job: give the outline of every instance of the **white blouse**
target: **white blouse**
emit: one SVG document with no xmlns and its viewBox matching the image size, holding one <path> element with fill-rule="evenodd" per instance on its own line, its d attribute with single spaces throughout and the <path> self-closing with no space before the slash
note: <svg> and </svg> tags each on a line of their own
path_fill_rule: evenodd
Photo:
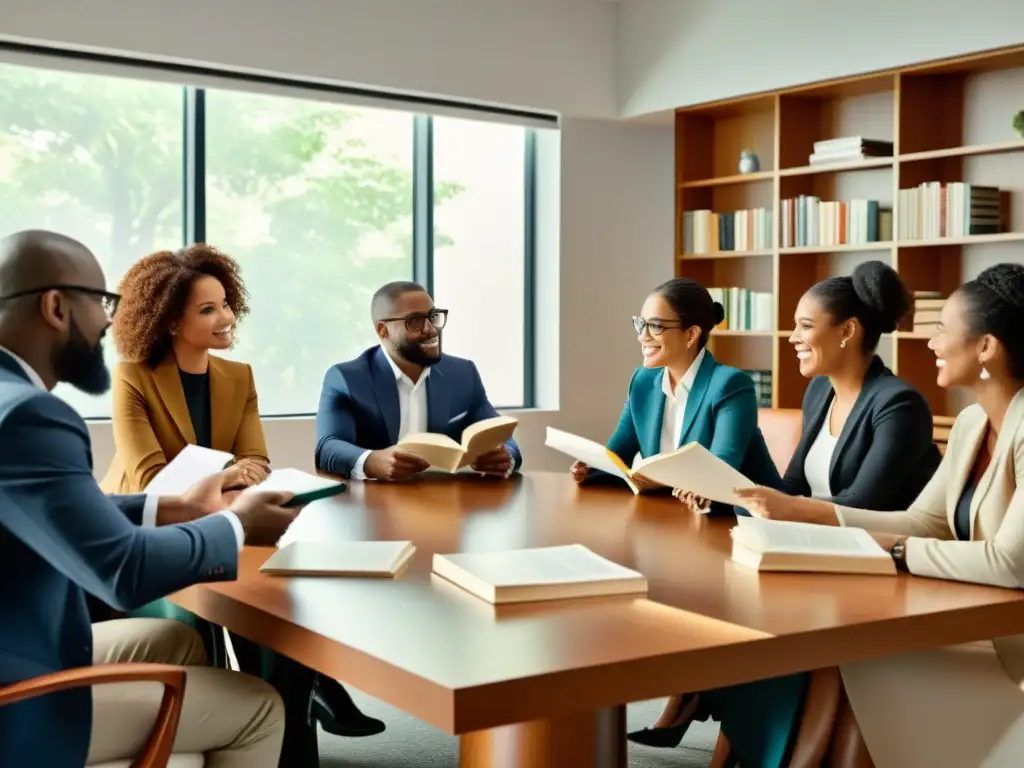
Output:
<svg viewBox="0 0 1024 768">
<path fill-rule="evenodd" d="M 822 424 L 821 428 L 805 457 L 804 468 L 805 478 L 810 488 L 811 496 L 815 498 L 830 498 L 832 494 L 830 486 L 829 472 L 832 458 L 838 441 L 838 437 L 833 437 L 830 432 L 830 424 L 835 398 L 833 398 Z"/>
</svg>

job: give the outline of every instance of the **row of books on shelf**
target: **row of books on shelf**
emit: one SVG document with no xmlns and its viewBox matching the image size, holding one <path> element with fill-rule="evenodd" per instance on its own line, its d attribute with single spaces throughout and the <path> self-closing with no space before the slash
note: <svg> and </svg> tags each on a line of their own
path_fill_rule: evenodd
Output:
<svg viewBox="0 0 1024 768">
<path fill-rule="evenodd" d="M 940 292 L 922 291 L 914 291 L 913 333 L 932 335 L 937 331 L 940 316 L 945 300 Z"/>
<path fill-rule="evenodd" d="M 683 252 L 698 254 L 723 251 L 745 251 L 771 248 L 773 240 L 772 227 L 773 212 L 767 208 L 752 209 L 718 213 L 705 209 L 685 212 L 683 216 Z"/>
<path fill-rule="evenodd" d="M 899 236 L 900 240 L 931 239 L 997 233 L 1001 231 L 1002 213 L 1001 193 L 998 187 L 973 185 L 968 183 L 956 182 L 944 184 L 940 182 L 926 182 L 916 187 L 899 190 Z"/>
<path fill-rule="evenodd" d="M 772 408 L 772 374 L 771 370 L 756 369 L 748 369 L 744 371 L 750 376 L 754 383 L 755 391 L 757 402 L 759 408 Z"/>
<path fill-rule="evenodd" d="M 891 157 L 893 154 L 894 142 L 869 139 L 860 136 L 839 138 L 814 142 L 813 151 L 809 158 L 809 165 L 813 166 L 840 163 L 849 163 L 879 157 Z"/>
<path fill-rule="evenodd" d="M 817 196 L 803 195 L 781 201 L 780 247 L 833 246 L 885 242 L 892 239 L 892 211 L 882 208 L 878 200 L 858 199 L 846 201 L 823 201 Z"/>
<path fill-rule="evenodd" d="M 719 302 L 725 310 L 725 317 L 717 327 L 722 330 L 769 332 L 773 329 L 773 319 L 774 309 L 773 294 L 769 292 L 759 292 L 739 287 L 717 288 L 707 288 L 714 301 Z"/>
</svg>

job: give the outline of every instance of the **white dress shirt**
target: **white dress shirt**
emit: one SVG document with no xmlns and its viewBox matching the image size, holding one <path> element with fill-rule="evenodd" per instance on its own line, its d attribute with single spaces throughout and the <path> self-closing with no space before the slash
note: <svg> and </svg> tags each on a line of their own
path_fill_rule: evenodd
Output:
<svg viewBox="0 0 1024 768">
<path fill-rule="evenodd" d="M 682 436 L 683 423 L 688 396 L 705 355 L 705 349 L 702 349 L 684 375 L 673 390 L 671 385 L 668 368 L 664 369 L 662 381 L 662 390 L 666 398 L 661 430 L 660 445 L 660 453 L 667 453 L 677 449 Z"/>
<path fill-rule="evenodd" d="M 160 496 L 150 494 L 146 494 L 142 515 L 142 527 L 155 527 Z M 17 355 L 4 347 L 0 347 L 0 352 L 4 352 L 17 362 L 31 382 L 40 389 L 48 391 L 47 387 L 40 376 L 30 365 Z M 243 526 L 235 514 L 228 509 L 215 514 L 226 516 L 232 526 L 240 552 L 243 547 L 245 535 Z"/>
<path fill-rule="evenodd" d="M 409 434 L 427 432 L 428 412 L 426 382 L 431 369 L 425 366 L 417 382 L 413 382 L 398 366 L 384 347 L 380 348 L 395 375 L 398 393 L 400 417 L 397 441 Z M 366 450 L 356 460 L 351 475 L 352 479 L 365 480 L 364 466 L 366 459 L 372 451 Z"/>
<path fill-rule="evenodd" d="M 830 484 L 830 468 L 833 455 L 838 441 L 838 437 L 833 437 L 830 430 L 830 424 L 835 398 L 833 398 L 817 436 L 806 454 L 804 465 L 805 478 L 808 484 L 812 498 L 828 498 L 832 496 Z"/>
</svg>

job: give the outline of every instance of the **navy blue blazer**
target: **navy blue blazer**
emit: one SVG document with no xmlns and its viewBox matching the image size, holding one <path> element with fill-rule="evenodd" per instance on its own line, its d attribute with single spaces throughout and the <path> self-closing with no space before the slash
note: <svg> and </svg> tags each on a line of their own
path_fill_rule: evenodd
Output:
<svg viewBox="0 0 1024 768">
<path fill-rule="evenodd" d="M 105 496 L 93 476 L 89 434 L 82 418 L 62 400 L 34 385 L 14 358 L 0 350 L 0 584 L 6 585 L 0 592 L 0 686 L 68 668 L 92 665 L 92 633 L 84 593 L 125 612 L 198 582 L 235 579 L 238 553 L 234 530 L 227 519 L 219 515 L 183 525 L 141 529 L 144 495 Z M 80 768 L 85 763 L 91 730 L 91 690 L 85 688 L 0 707 L 0 766 L 28 765 L 52 768 Z"/>
<path fill-rule="evenodd" d="M 315 451 L 315 466 L 318 471 L 348 477 L 360 455 L 369 450 L 381 450 L 397 444 L 401 414 L 396 377 L 384 351 L 379 345 L 365 351 L 355 359 L 332 366 L 325 375 L 317 415 L 317 439 Z M 475 423 L 499 415 L 489 401 L 477 368 L 471 361 L 443 354 L 441 360 L 431 368 L 426 384 L 428 419 L 427 430 L 461 442 L 463 429 Z M 510 439 L 506 444 L 517 471 L 522 465 L 521 453 L 515 441 Z"/>
</svg>

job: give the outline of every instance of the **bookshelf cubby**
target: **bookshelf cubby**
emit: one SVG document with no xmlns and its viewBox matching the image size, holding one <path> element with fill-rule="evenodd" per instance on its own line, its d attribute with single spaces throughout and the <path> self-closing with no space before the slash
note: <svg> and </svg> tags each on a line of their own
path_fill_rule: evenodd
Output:
<svg viewBox="0 0 1024 768">
<path fill-rule="evenodd" d="M 1024 49 L 1023 45 L 680 109 L 675 113 L 676 221 L 676 275 L 693 278 L 710 288 L 740 288 L 772 295 L 771 330 L 746 330 L 726 323 L 711 334 L 710 349 L 719 361 L 742 369 L 769 371 L 772 407 L 799 408 L 806 387 L 789 340 L 798 299 L 813 284 L 832 275 L 848 274 L 861 262 L 877 258 L 895 267 L 911 291 L 949 293 L 989 265 L 1008 261 L 1024 263 L 1024 141 L 1011 127 L 1013 116 L 1024 107 Z M 935 385 L 935 367 L 926 332 L 915 332 L 911 318 L 894 333 L 883 337 L 878 350 L 886 364 L 925 393 L 936 416 L 954 416 L 968 403 L 963 392 L 942 390 Z M 999 188 L 998 231 L 958 236 L 981 207 L 968 202 L 958 221 L 948 202 L 983 195 L 982 186 Z M 849 137 L 881 142 L 862 158 L 837 156 L 837 161 L 821 165 L 821 144 Z M 747 210 L 766 208 L 771 224 L 765 243 L 750 237 Z M 744 174 L 738 169 L 742 151 L 754 151 L 760 169 Z M 942 192 L 924 190 L 902 196 L 900 191 L 938 182 Z M 745 217 L 739 237 L 735 237 L 738 217 Z M 901 238 L 900 217 L 909 228 Z"/>
</svg>

